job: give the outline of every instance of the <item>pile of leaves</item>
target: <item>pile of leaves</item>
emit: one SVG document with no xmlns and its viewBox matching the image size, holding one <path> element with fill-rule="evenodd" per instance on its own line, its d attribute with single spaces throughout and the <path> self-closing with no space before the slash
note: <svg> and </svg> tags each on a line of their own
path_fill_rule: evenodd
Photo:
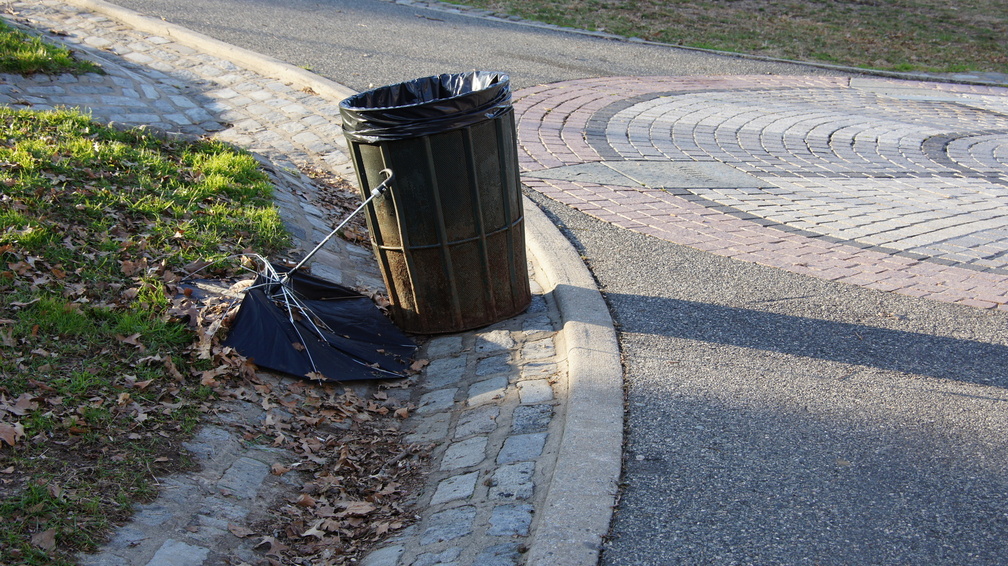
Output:
<svg viewBox="0 0 1008 566">
<path fill-rule="evenodd" d="M 377 543 L 411 523 L 413 499 L 425 471 L 430 447 L 402 444 L 399 425 L 412 408 L 408 403 L 400 403 L 383 391 L 373 392 L 366 398 L 338 385 L 286 380 L 279 381 L 252 378 L 246 381 L 252 388 L 229 390 L 227 395 L 255 402 L 268 411 L 265 421 L 259 425 L 245 425 L 245 439 L 259 439 L 287 449 L 294 459 L 273 464 L 272 473 L 279 476 L 295 472 L 305 479 L 298 493 L 273 506 L 271 515 L 250 525 L 231 525 L 231 532 L 237 536 L 250 538 L 271 563 L 346 564 L 361 557 Z"/>
<path fill-rule="evenodd" d="M 75 111 L 38 112 L 0 108 L 0 403 L 0 563 L 70 564 L 74 553 L 95 550 L 115 523 L 128 519 L 133 503 L 156 498 L 156 476 L 195 467 L 180 444 L 194 432 L 204 414 L 216 411 L 222 399 L 254 400 L 261 405 L 281 404 L 247 361 L 218 343 L 234 304 L 196 310 L 178 284 L 197 268 L 206 276 L 228 278 L 243 274 L 238 253 L 249 251 L 278 256 L 290 242 L 271 199 L 272 187 L 252 156 L 214 141 L 185 142 L 160 138 L 142 130 L 120 131 L 100 126 Z M 285 406 L 289 418 L 274 417 L 246 437 L 291 449 L 304 456 L 294 463 L 320 478 L 313 505 L 293 505 L 301 514 L 283 512 L 284 527 L 269 535 L 295 553 L 309 543 L 286 532 L 303 535 L 314 527 L 325 536 L 307 535 L 310 541 L 342 542 L 346 549 L 396 527 L 402 473 L 420 460 L 412 451 L 401 457 L 402 467 L 373 470 L 360 463 L 369 454 L 382 463 L 405 452 L 389 429 L 410 410 L 384 399 L 363 399 L 327 386 L 302 386 L 311 414 Z M 354 472 L 369 475 L 358 488 Z"/>
<path fill-rule="evenodd" d="M 414 522 L 412 504 L 426 473 L 430 446 L 404 444 L 399 427 L 415 407 L 409 402 L 408 380 L 385 381 L 376 386 L 362 384 L 363 396 L 353 389 L 332 382 L 292 379 L 255 371 L 254 366 L 220 343 L 220 325 L 226 327 L 238 310 L 232 293 L 252 281 L 237 281 L 226 293 L 194 300 L 182 290 L 174 296 L 170 315 L 188 320 L 197 339 L 193 348 L 197 356 L 215 359 L 216 368 L 201 373 L 200 384 L 211 388 L 220 400 L 214 411 L 226 410 L 230 403 L 252 404 L 263 411 L 263 418 L 233 424 L 248 442 L 257 442 L 286 450 L 292 459 L 274 464 L 271 472 L 278 477 L 295 471 L 304 480 L 298 493 L 274 505 L 270 516 L 249 525 L 230 524 L 230 532 L 239 538 L 249 538 L 271 564 L 348 564 L 361 557 L 382 540 Z M 418 359 L 410 369 L 418 373 L 428 361 Z"/>
</svg>

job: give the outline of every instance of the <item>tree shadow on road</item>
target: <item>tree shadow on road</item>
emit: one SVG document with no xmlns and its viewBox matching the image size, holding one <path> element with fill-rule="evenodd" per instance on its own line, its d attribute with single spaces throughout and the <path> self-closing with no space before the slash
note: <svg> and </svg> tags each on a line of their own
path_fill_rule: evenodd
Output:
<svg viewBox="0 0 1008 566">
<path fill-rule="evenodd" d="M 654 315 L 637 317 L 632 321 L 621 321 L 621 332 L 653 334 L 806 357 L 991 386 L 1008 387 L 1008 345 L 865 325 L 804 317 L 663 297 L 644 297 L 637 295 L 607 294 L 610 303 L 645 305 Z"/>
</svg>

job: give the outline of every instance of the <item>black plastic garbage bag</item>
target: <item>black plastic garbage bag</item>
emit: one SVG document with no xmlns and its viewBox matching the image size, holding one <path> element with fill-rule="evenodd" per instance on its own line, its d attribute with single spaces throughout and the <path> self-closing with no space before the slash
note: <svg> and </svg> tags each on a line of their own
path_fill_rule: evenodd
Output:
<svg viewBox="0 0 1008 566">
<path fill-rule="evenodd" d="M 322 324 L 311 325 L 295 309 L 293 317 L 287 308 L 267 296 L 269 281 L 261 274 L 246 293 L 224 344 L 250 359 L 258 366 L 295 375 L 340 382 L 345 381 L 398 378 L 402 377 L 416 348 L 415 344 L 386 318 L 370 299 L 348 288 L 298 271 L 292 274 L 286 285 L 292 289 L 310 316 L 315 316 Z"/>
<path fill-rule="evenodd" d="M 417 79 L 364 92 L 346 99 L 339 104 L 346 137 L 351 141 L 365 143 L 406 139 L 464 127 L 489 119 L 495 118 L 511 109 L 511 90 L 508 74 L 480 71 L 456 74 L 445 74 Z"/>
</svg>

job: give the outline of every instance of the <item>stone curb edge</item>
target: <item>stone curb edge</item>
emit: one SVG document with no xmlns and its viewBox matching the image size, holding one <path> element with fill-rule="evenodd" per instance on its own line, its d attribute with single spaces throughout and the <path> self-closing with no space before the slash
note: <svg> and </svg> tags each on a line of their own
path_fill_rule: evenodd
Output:
<svg viewBox="0 0 1008 566">
<path fill-rule="evenodd" d="M 251 71 L 303 88 L 310 89 L 316 94 L 339 101 L 356 94 L 353 89 L 271 57 L 224 42 L 174 24 L 140 14 L 132 10 L 108 3 L 102 0 L 65 0 L 68 4 L 99 13 L 120 21 L 140 31 L 170 38 L 182 44 L 230 61 Z"/>
<path fill-rule="evenodd" d="M 622 462 L 623 416 L 622 364 L 612 319 L 592 276 L 570 243 L 536 205 L 525 197 L 526 245 L 538 264 L 561 313 L 564 325 L 561 333 L 568 366 L 566 419 L 554 474 L 527 559 L 528 565 L 571 566 L 594 565 L 598 563 L 603 538 L 608 532 L 615 504 Z M 99 0 L 65 0 L 70 4 L 108 16 L 141 31 L 171 38 L 184 45 L 213 54 L 260 74 L 311 90 L 324 97 L 340 100 L 358 93 L 348 87 L 276 59 L 214 39 L 194 31 Z"/>
<path fill-rule="evenodd" d="M 553 475 L 539 521 L 527 559 L 528 566 L 576 566 L 597 564 L 604 536 L 608 533 L 615 505 L 622 462 L 624 400 L 621 357 L 614 327 L 608 308 L 590 272 L 569 241 L 534 203 L 525 196 L 527 248 L 540 267 L 539 273 L 549 282 L 544 290 L 552 294 L 563 319 L 561 357 L 566 354 L 568 369 L 565 422 Z"/>
</svg>

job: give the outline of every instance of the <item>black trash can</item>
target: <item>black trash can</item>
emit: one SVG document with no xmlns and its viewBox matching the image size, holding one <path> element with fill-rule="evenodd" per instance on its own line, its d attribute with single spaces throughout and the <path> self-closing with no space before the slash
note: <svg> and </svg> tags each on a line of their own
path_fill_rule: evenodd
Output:
<svg viewBox="0 0 1008 566">
<path fill-rule="evenodd" d="M 456 332 L 488 325 L 518 314 L 527 308 L 531 299 L 527 269 L 514 116 L 509 79 L 505 74 L 474 71 L 423 78 L 364 92 L 340 102 L 344 129 L 363 196 L 384 180 L 380 172 L 387 167 L 395 174 L 388 190 L 367 208 L 371 240 L 389 293 L 393 320 L 405 331 L 424 334 Z"/>
</svg>

